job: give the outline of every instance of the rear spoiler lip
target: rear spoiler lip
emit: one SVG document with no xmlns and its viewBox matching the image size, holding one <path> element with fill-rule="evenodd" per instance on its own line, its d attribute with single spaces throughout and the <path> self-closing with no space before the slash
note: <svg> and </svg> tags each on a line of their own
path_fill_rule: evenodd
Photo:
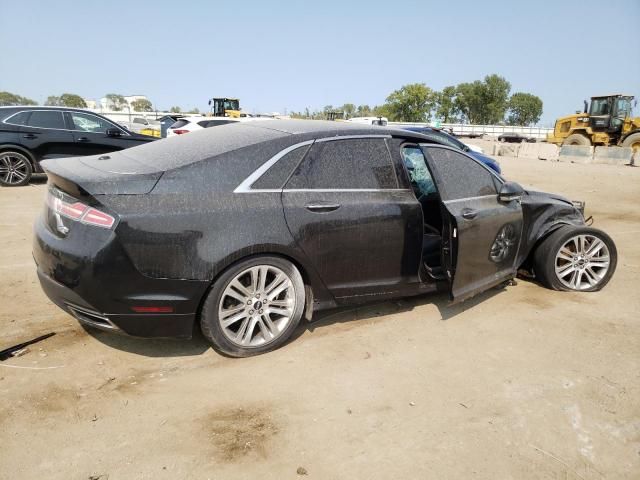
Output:
<svg viewBox="0 0 640 480">
<path fill-rule="evenodd" d="M 78 197 L 101 195 L 141 195 L 150 193 L 163 175 L 165 171 L 158 171 L 151 173 L 138 174 L 126 173 L 115 173 L 100 171 L 80 161 L 80 158 L 70 158 L 46 160 L 40 163 L 49 177 L 49 182 L 54 184 L 71 195 Z M 73 162 L 74 169 L 67 168 Z"/>
</svg>

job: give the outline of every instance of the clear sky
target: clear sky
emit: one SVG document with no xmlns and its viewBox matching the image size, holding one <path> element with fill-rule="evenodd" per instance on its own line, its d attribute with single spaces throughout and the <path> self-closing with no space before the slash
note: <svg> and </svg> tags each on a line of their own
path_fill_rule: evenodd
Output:
<svg viewBox="0 0 640 480">
<path fill-rule="evenodd" d="M 555 117 L 581 108 L 583 99 L 595 94 L 620 92 L 640 95 L 640 0 L 490 1 L 373 1 L 326 0 L 316 1 L 179 1 L 0 0 L 0 90 L 6 90 L 43 102 L 47 96 L 70 92 L 95 100 L 107 93 L 146 94 L 159 110 L 174 106 L 207 109 L 207 99 L 214 96 L 240 97 L 243 109 L 250 112 L 319 109 L 328 104 L 382 104 L 389 93 L 407 83 L 423 82 L 433 89 L 482 78 L 496 72 L 512 83 L 512 92 L 523 91 L 538 95 L 544 101 L 543 125 L 552 123 Z"/>
</svg>

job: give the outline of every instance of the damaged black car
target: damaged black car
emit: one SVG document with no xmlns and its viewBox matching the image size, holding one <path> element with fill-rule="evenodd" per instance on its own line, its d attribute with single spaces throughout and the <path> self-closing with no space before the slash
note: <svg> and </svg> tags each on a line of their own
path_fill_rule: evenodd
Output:
<svg viewBox="0 0 640 480">
<path fill-rule="evenodd" d="M 43 165 L 49 176 L 46 206 L 36 224 L 33 251 L 42 288 L 53 301 L 85 325 L 144 337 L 190 337 L 197 327 L 219 352 L 240 357 L 267 352 L 285 343 L 303 317 L 310 319 L 314 310 L 448 290 L 453 302 L 462 301 L 515 277 L 519 269 L 526 269 L 542 284 L 552 289 L 589 292 L 603 288 L 616 270 L 616 246 L 606 233 L 586 225 L 581 206 L 558 196 L 524 190 L 462 152 L 433 142 L 417 133 L 389 128 L 310 121 L 269 120 L 228 125 L 101 156 L 45 161 Z"/>
</svg>

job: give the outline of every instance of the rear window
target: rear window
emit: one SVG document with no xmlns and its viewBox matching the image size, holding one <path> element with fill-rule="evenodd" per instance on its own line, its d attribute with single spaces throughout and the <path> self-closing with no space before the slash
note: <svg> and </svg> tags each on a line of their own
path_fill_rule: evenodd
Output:
<svg viewBox="0 0 640 480">
<path fill-rule="evenodd" d="M 285 155 L 281 158 L 250 187 L 253 189 L 274 189 L 278 190 L 282 188 L 292 172 L 298 165 L 309 149 L 310 145 L 304 145 L 293 150 Z"/>
<path fill-rule="evenodd" d="M 187 120 L 181 119 L 172 124 L 170 128 L 173 129 L 177 129 L 182 127 L 188 124 L 190 122 Z"/>
<path fill-rule="evenodd" d="M 268 128 L 265 124 L 278 121 L 266 121 L 260 122 L 264 127 L 253 126 L 246 122 L 236 122 L 216 128 L 210 128 L 199 130 L 186 135 L 177 136 L 120 151 L 122 155 L 154 168 L 160 171 L 177 168 L 213 157 L 248 146 L 271 140 L 288 136 L 290 134 Z"/>
<path fill-rule="evenodd" d="M 31 115 L 28 122 L 28 126 L 43 128 L 62 129 L 66 129 L 62 112 L 58 111 L 32 111 Z"/>
<path fill-rule="evenodd" d="M 26 121 L 30 113 L 29 111 L 23 111 L 25 112 L 20 112 L 12 116 L 7 120 L 6 119 L 6 123 L 17 125 L 26 125 Z"/>
<path fill-rule="evenodd" d="M 207 128 L 217 126 L 226 125 L 224 124 L 234 123 L 234 121 L 228 120 L 204 120 L 197 123 L 204 128 Z"/>
</svg>

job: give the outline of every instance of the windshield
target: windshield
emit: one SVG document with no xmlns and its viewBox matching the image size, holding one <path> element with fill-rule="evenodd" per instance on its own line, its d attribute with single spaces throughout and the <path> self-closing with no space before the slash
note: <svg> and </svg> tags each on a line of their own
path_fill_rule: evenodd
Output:
<svg viewBox="0 0 640 480">
<path fill-rule="evenodd" d="M 239 110 L 239 101 L 237 100 L 226 99 L 224 102 L 224 109 L 227 110 Z"/>
<path fill-rule="evenodd" d="M 597 99 L 592 99 L 591 104 L 590 115 L 609 115 L 609 107 L 608 98 L 595 98 Z"/>
</svg>

